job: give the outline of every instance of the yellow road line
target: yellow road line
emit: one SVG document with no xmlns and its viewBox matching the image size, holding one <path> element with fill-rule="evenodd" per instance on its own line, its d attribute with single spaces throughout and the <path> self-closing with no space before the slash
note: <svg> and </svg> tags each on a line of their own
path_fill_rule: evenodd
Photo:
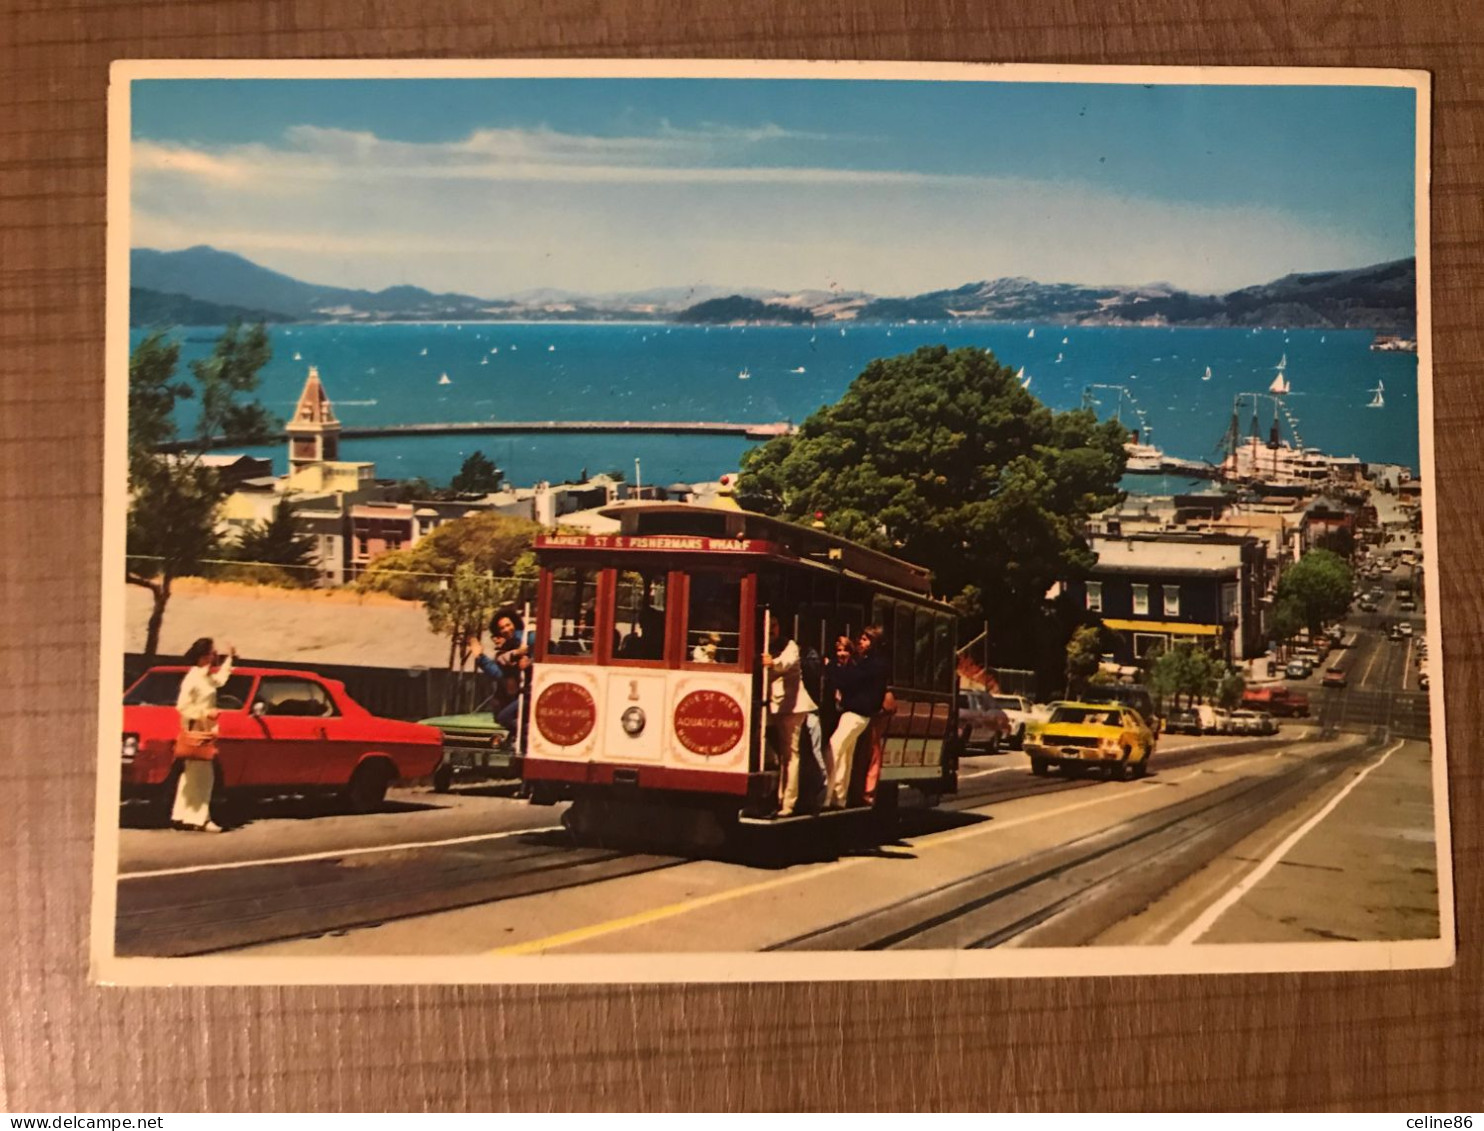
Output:
<svg viewBox="0 0 1484 1131">
<path fill-rule="evenodd" d="M 537 939 L 494 949 L 491 955 L 526 955 L 539 953 L 656 922 L 747 896 L 784 887 L 808 879 L 816 878 L 879 859 L 872 856 L 861 856 L 814 868 L 804 865 L 799 872 L 646 910 Z M 924 851 L 989 833 L 1001 832 L 1127 797 L 1127 792 L 1119 790 L 1088 800 L 1055 808 L 1044 813 L 1003 821 L 995 821 L 918 842 L 908 842 L 915 850 Z M 1196 771 L 1175 781 L 1184 781 L 1200 775 L 1202 771 Z"/>
</svg>

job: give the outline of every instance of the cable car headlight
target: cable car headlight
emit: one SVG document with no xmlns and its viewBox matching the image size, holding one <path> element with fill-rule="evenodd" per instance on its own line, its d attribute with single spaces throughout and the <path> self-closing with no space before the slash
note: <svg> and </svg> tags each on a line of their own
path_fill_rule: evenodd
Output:
<svg viewBox="0 0 1484 1131">
<path fill-rule="evenodd" d="M 632 738 L 640 735 L 646 726 L 646 715 L 639 706 L 631 706 L 625 710 L 621 716 L 621 725 L 625 733 Z"/>
</svg>

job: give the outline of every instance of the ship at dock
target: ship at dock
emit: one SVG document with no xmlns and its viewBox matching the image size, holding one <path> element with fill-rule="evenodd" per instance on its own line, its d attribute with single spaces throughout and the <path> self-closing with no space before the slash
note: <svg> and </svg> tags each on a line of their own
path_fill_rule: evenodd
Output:
<svg viewBox="0 0 1484 1131">
<path fill-rule="evenodd" d="M 1096 413 L 1103 405 L 1103 398 L 1113 400 L 1112 418 L 1130 430 L 1130 438 L 1124 445 L 1127 458 L 1124 472 L 1131 474 L 1186 476 L 1192 478 L 1212 478 L 1217 470 L 1210 463 L 1169 456 L 1152 442 L 1153 429 L 1146 412 L 1139 405 L 1132 391 L 1127 386 L 1096 383 L 1084 387 L 1082 407 Z M 1129 421 L 1124 420 L 1125 412 L 1131 417 Z"/>
<path fill-rule="evenodd" d="M 1222 441 L 1223 458 L 1218 468 L 1218 478 L 1224 482 L 1258 487 L 1267 486 L 1287 488 L 1298 486 L 1322 487 L 1327 484 L 1352 481 L 1363 472 L 1363 462 L 1356 456 L 1334 456 L 1305 444 L 1298 428 L 1299 421 L 1289 410 L 1282 394 L 1270 392 L 1244 392 L 1234 398 L 1231 420 Z"/>
</svg>

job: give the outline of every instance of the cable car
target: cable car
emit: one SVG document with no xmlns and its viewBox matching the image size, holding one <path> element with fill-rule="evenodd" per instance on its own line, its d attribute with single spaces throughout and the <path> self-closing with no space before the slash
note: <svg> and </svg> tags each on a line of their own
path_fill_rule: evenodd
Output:
<svg viewBox="0 0 1484 1131">
<path fill-rule="evenodd" d="M 615 534 L 546 534 L 536 540 L 540 573 L 523 779 L 534 803 L 573 800 L 566 823 L 580 838 L 621 817 L 702 841 L 724 838 L 741 822 L 769 822 L 777 808 L 780 768 L 769 734 L 765 678 L 760 656 L 771 619 L 779 618 L 802 649 L 817 648 L 824 657 L 839 633 L 855 638 L 868 623 L 884 627 L 895 711 L 886 726 L 876 808 L 878 815 L 894 815 L 899 788 L 912 787 L 931 803 L 956 790 L 958 751 L 955 686 L 956 614 L 932 596 L 929 571 L 816 529 L 741 510 L 724 497 L 719 505 L 661 502 L 622 502 L 600 513 L 621 525 Z M 858 767 L 870 758 L 866 739 L 854 759 Z"/>
</svg>

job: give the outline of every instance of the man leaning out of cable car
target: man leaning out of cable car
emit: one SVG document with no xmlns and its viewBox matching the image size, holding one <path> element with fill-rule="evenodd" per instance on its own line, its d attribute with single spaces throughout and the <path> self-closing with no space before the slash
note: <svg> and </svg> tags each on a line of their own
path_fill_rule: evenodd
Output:
<svg viewBox="0 0 1484 1131">
<path fill-rule="evenodd" d="M 478 668 L 492 682 L 496 709 L 496 720 L 507 732 L 500 748 L 511 749 L 518 726 L 521 733 L 521 746 L 525 744 L 525 722 L 530 711 L 523 709 L 527 696 L 523 694 L 525 678 L 531 664 L 522 618 L 514 609 L 505 608 L 497 611 L 490 624 L 494 659 L 485 655 L 477 635 L 470 638 L 467 652 Z"/>
<path fill-rule="evenodd" d="M 831 683 L 839 697 L 840 717 L 829 743 L 832 765 L 831 779 L 825 807 L 837 809 L 847 807 L 856 745 L 883 707 L 887 690 L 889 675 L 881 647 L 885 635 L 879 626 L 870 626 L 863 630 L 856 644 L 856 655 L 853 663 L 837 665 L 831 669 Z"/>
<path fill-rule="evenodd" d="M 797 643 L 783 631 L 781 621 L 775 618 L 770 622 L 769 647 L 761 656 L 761 664 L 769 674 L 769 713 L 777 738 L 780 762 L 780 817 L 792 816 L 797 806 L 800 776 L 800 747 L 805 722 L 818 707 L 802 683 L 802 657 Z"/>
</svg>

